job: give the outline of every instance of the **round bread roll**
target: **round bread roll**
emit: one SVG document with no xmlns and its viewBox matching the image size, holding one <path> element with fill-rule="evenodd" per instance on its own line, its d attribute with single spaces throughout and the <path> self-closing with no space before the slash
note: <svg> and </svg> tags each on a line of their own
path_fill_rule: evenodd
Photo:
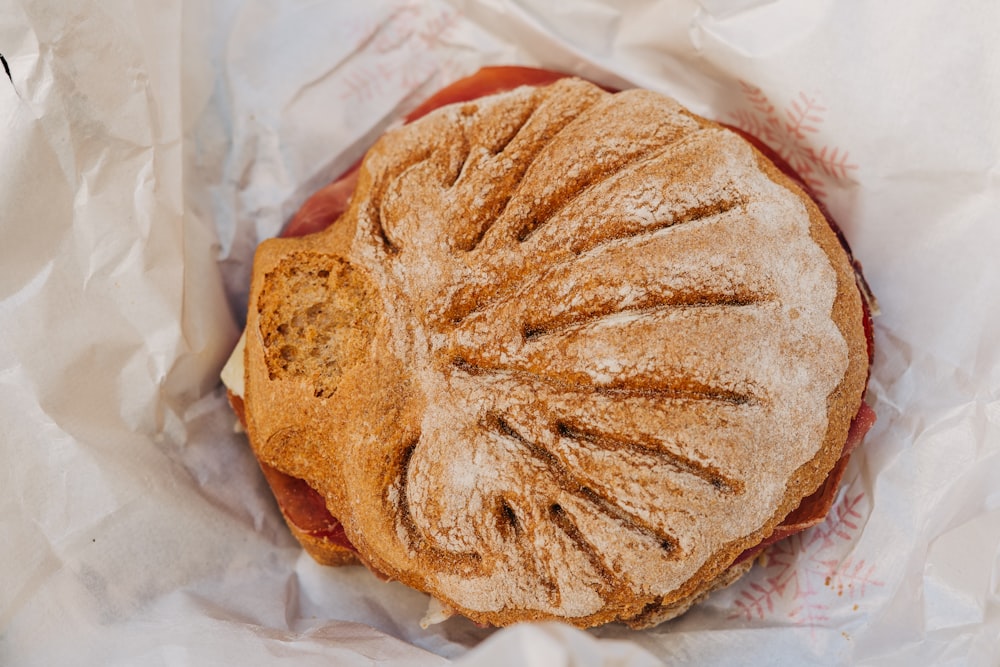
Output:
<svg viewBox="0 0 1000 667">
<path fill-rule="evenodd" d="M 839 458 L 865 389 L 868 365 L 862 305 L 850 258 L 814 202 L 745 140 L 654 92 L 633 90 L 612 94 L 575 78 L 445 107 L 385 135 L 364 158 L 350 208 L 329 230 L 303 238 L 266 240 L 255 255 L 245 350 L 247 432 L 260 461 L 318 490 L 363 562 L 379 573 L 429 593 L 446 606 L 478 622 L 500 626 L 524 620 L 559 619 L 583 627 L 619 620 L 641 627 L 679 614 L 707 591 L 735 580 L 751 563 L 737 557 L 757 545 L 823 481 Z"/>
</svg>

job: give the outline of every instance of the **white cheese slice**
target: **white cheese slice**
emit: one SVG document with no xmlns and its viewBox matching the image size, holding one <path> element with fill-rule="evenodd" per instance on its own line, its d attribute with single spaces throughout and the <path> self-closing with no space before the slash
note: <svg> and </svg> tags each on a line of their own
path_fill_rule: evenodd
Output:
<svg viewBox="0 0 1000 667">
<path fill-rule="evenodd" d="M 427 629 L 428 627 L 442 622 L 454 615 L 454 611 L 444 605 L 434 597 L 429 597 L 428 607 L 420 623 L 421 629 Z"/>
<path fill-rule="evenodd" d="M 244 331 L 229 358 L 223 368 L 220 375 L 223 384 L 234 394 L 243 399 L 245 390 L 244 385 L 245 378 L 244 363 L 245 331 Z"/>
</svg>

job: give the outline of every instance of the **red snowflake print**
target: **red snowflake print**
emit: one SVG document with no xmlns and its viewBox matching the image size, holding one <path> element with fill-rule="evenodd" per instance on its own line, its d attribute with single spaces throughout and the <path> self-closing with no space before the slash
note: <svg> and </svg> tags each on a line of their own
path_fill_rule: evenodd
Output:
<svg viewBox="0 0 1000 667">
<path fill-rule="evenodd" d="M 834 547 L 837 540 L 848 541 L 852 540 L 855 533 L 860 527 L 860 523 L 863 519 L 861 512 L 860 504 L 865 497 L 862 491 L 853 496 L 847 495 L 831 509 L 824 522 L 809 532 L 808 546 L 811 547 L 821 542 L 820 549 L 828 549 Z"/>
<path fill-rule="evenodd" d="M 345 80 L 340 96 L 343 102 L 366 102 L 388 91 L 412 92 L 432 79 L 442 67 L 441 58 L 435 51 L 446 42 L 460 15 L 455 9 L 443 8 L 437 11 L 428 11 L 426 6 L 413 0 L 399 4 L 388 18 L 376 25 L 368 27 L 362 50 L 367 56 L 365 63 L 354 65 Z"/>
<path fill-rule="evenodd" d="M 740 80 L 740 86 L 749 107 L 728 114 L 733 124 L 763 141 L 793 168 L 817 197 L 825 198 L 828 180 L 841 181 L 850 179 L 850 173 L 859 167 L 850 160 L 848 152 L 840 147 L 827 145 L 815 146 L 814 141 L 824 120 L 824 114 L 827 110 L 817 98 L 800 91 L 782 110 L 777 109 L 759 87 Z"/>
<path fill-rule="evenodd" d="M 871 589 L 884 586 L 884 582 L 878 578 L 876 566 L 864 560 L 842 556 L 856 537 L 864 518 L 865 492 L 846 493 L 833 508 L 823 524 L 794 535 L 769 547 L 757 565 L 757 574 L 749 579 L 738 594 L 731 617 L 751 621 L 784 617 L 793 623 L 814 628 L 821 627 L 830 621 L 831 606 L 842 596 L 854 600 L 863 598 Z"/>
<path fill-rule="evenodd" d="M 445 40 L 458 17 L 458 13 L 450 8 L 443 8 L 435 12 L 428 12 L 422 4 L 411 0 L 398 8 L 391 19 L 379 33 L 373 44 L 375 50 L 382 53 L 391 51 L 398 48 L 408 40 L 417 40 L 425 48 L 431 48 Z"/>
<path fill-rule="evenodd" d="M 370 100 L 382 94 L 387 85 L 391 84 L 394 73 L 391 67 L 385 63 L 379 62 L 365 67 L 355 68 L 348 72 L 344 78 L 340 95 L 341 99 L 345 101 L 361 102 Z"/>
</svg>

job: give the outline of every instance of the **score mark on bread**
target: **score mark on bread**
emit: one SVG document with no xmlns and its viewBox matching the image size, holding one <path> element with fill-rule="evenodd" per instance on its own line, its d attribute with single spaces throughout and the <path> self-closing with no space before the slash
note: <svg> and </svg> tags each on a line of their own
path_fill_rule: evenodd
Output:
<svg viewBox="0 0 1000 667">
<path fill-rule="evenodd" d="M 382 138 L 365 158 L 349 210 L 330 230 L 301 239 L 265 241 L 255 260 L 246 354 L 248 432 L 259 459 L 318 490 L 367 565 L 428 593 L 474 620 L 500 625 L 526 619 L 557 618 L 585 626 L 619 619 L 638 624 L 661 620 L 746 568 L 730 568 L 741 552 L 760 543 L 823 479 L 838 459 L 863 392 L 868 365 L 860 299 L 849 259 L 816 206 L 744 140 L 648 90 L 610 94 L 582 81 L 569 79 L 441 109 Z"/>
</svg>

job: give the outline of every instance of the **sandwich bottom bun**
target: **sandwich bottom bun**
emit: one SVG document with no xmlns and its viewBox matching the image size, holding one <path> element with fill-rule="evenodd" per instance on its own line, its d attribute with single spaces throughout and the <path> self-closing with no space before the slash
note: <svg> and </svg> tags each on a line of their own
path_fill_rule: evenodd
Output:
<svg viewBox="0 0 1000 667">
<path fill-rule="evenodd" d="M 323 189 L 292 223 L 300 231 L 325 228 L 303 237 L 265 240 L 255 255 L 243 356 L 243 393 L 231 397 L 293 533 L 316 559 L 327 564 L 363 563 L 382 576 L 427 592 L 445 608 L 487 625 L 555 618 L 584 628 L 618 620 L 642 628 L 681 614 L 705 595 L 738 579 L 768 542 L 823 519 L 849 454 L 874 418 L 863 402 L 871 350 L 869 319 L 852 258 L 820 208 L 796 181 L 737 132 L 697 116 L 666 96 L 641 89 L 612 93 L 582 80 L 556 76 L 492 95 L 445 105 L 384 135 L 347 179 Z"/>
</svg>

